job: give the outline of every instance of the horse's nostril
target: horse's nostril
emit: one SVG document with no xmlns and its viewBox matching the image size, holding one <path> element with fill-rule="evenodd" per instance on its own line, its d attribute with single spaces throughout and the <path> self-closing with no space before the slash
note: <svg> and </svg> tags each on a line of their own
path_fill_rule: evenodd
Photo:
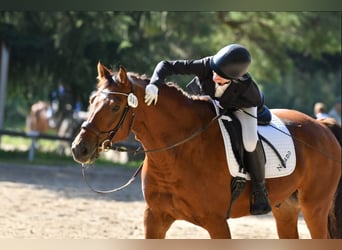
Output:
<svg viewBox="0 0 342 250">
<path fill-rule="evenodd" d="M 73 144 L 72 147 L 72 152 L 74 156 L 78 158 L 79 157 L 80 157 L 84 156 L 88 154 L 88 148 L 86 146 L 82 145 L 77 145 Z"/>
<path fill-rule="evenodd" d="M 88 151 L 88 149 L 84 146 L 80 148 L 80 154 L 83 155 L 87 155 Z"/>
</svg>

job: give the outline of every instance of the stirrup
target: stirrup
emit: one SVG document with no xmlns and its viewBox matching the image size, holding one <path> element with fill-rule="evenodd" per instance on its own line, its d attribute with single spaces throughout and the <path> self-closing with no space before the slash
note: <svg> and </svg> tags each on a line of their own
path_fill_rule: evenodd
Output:
<svg viewBox="0 0 342 250">
<path fill-rule="evenodd" d="M 246 179 L 242 177 L 236 176 L 238 177 L 234 177 L 231 182 L 231 196 L 230 205 L 226 214 L 226 219 L 230 218 L 230 215 L 232 207 L 236 200 L 240 195 L 243 191 L 246 185 Z"/>
<path fill-rule="evenodd" d="M 250 194 L 250 211 L 251 215 L 259 215 L 266 214 L 272 211 L 267 195 L 267 192 L 263 191 L 256 191 Z"/>
</svg>

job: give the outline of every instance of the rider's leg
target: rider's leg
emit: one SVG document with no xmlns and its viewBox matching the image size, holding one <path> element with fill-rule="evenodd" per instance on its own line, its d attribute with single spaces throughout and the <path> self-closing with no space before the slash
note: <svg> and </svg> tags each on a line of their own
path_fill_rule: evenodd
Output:
<svg viewBox="0 0 342 250">
<path fill-rule="evenodd" d="M 271 207 L 267 195 L 267 190 L 265 184 L 265 157 L 263 149 L 258 137 L 257 130 L 257 110 L 256 106 L 251 108 L 244 108 L 235 112 L 236 117 L 238 118 L 241 124 L 242 132 L 243 143 L 245 150 L 245 163 L 248 168 L 251 179 L 250 213 L 254 215 L 267 213 L 271 211 Z"/>
</svg>

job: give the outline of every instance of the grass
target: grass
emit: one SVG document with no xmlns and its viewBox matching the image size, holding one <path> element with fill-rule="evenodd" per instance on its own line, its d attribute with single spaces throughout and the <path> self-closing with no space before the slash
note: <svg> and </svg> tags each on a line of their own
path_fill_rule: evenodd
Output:
<svg viewBox="0 0 342 250">
<path fill-rule="evenodd" d="M 75 164 L 71 157 L 64 156 L 60 156 L 55 153 L 51 152 L 47 152 L 35 151 L 35 155 L 34 159 L 30 163 L 28 160 L 28 151 L 16 150 L 0 150 L 0 161 L 4 163 L 4 162 L 11 163 L 26 164 L 29 162 L 30 164 L 41 165 L 70 165 Z"/>
<path fill-rule="evenodd" d="M 35 150 L 34 159 L 31 161 L 28 160 L 29 153 L 29 149 L 31 144 L 31 139 L 19 137 L 9 136 L 3 135 L 1 137 L 0 160 L 1 163 L 23 164 L 42 165 L 51 165 L 65 166 L 76 165 L 78 164 L 73 159 L 71 155 L 63 155 L 57 154 L 56 150 L 58 145 L 58 141 L 46 140 L 43 139 L 39 140 L 40 150 Z M 125 164 L 115 163 L 109 160 L 100 157 L 94 164 L 97 166 L 110 167 L 120 166 L 132 168 L 136 168 L 140 166 L 141 161 L 129 161 Z"/>
<path fill-rule="evenodd" d="M 68 166 L 80 164 L 75 162 L 71 156 L 62 156 L 57 154 L 53 152 L 44 152 L 36 151 L 35 156 L 33 161 L 28 161 L 28 151 L 12 150 L 0 150 L 0 163 L 25 164 L 39 165 L 64 166 Z M 94 163 L 96 166 L 107 167 L 112 167 L 121 166 L 131 168 L 136 168 L 140 166 L 141 161 L 130 161 L 125 164 L 116 163 L 103 159 L 99 159 Z"/>
<path fill-rule="evenodd" d="M 14 136 L 2 135 L 0 138 L 0 163 L 26 164 L 41 165 L 51 165 L 65 166 L 76 165 L 78 164 L 73 159 L 71 155 L 62 155 L 55 153 L 59 143 L 58 141 L 43 139 L 39 139 L 40 150 L 35 150 L 34 161 L 29 161 L 28 159 L 29 151 L 32 141 L 31 139 L 18 136 Z M 119 166 L 131 168 L 138 168 L 142 161 L 143 160 L 133 160 L 129 161 L 125 164 L 122 164 L 107 160 L 100 156 L 100 158 L 94 163 L 96 166 L 113 167 Z M 14 121 L 10 122 L 7 120 L 5 123 L 5 129 L 9 130 L 20 131 L 25 131 L 25 122 Z M 56 133 L 54 130 L 50 130 L 45 133 L 55 135 Z"/>
</svg>

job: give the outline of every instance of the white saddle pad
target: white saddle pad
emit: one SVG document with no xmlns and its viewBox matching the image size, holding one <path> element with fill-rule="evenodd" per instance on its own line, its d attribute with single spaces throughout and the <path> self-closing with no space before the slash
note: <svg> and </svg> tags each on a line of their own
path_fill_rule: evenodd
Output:
<svg viewBox="0 0 342 250">
<path fill-rule="evenodd" d="M 272 178 L 281 177 L 289 175 L 294 171 L 296 163 L 296 157 L 294 145 L 292 137 L 291 138 L 290 133 L 285 125 L 276 115 L 272 113 L 272 119 L 270 123 L 272 125 L 262 126 L 258 126 L 258 130 L 259 134 L 266 138 L 276 149 L 285 164 L 285 168 L 274 151 L 267 143 L 261 140 L 264 148 L 266 157 L 265 174 L 265 178 Z M 229 116 L 223 115 L 218 120 L 221 130 L 225 147 L 227 163 L 230 174 L 234 177 L 237 176 L 243 177 L 250 181 L 250 177 L 248 173 L 239 172 L 239 165 L 234 155 L 229 134 L 224 125 L 223 120 L 231 121 L 231 118 Z M 218 108 L 215 104 L 217 112 Z"/>
</svg>

